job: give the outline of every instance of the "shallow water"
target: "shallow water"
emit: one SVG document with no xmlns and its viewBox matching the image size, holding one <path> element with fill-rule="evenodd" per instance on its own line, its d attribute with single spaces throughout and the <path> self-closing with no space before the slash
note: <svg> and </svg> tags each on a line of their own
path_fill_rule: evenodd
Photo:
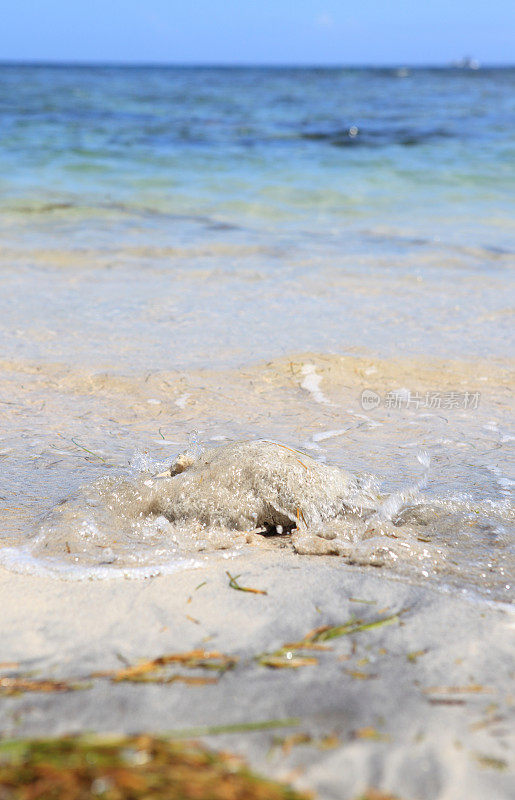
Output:
<svg viewBox="0 0 515 800">
<path fill-rule="evenodd" d="M 406 558 L 386 558 L 381 568 L 391 573 L 509 600 L 512 592 L 514 556 L 510 460 L 512 444 L 510 378 L 513 239 L 514 70 L 410 70 L 407 76 L 392 70 L 240 70 L 0 67 L 0 220 L 1 460 L 2 564 L 69 577 L 141 576 L 193 565 L 219 547 L 231 558 L 251 547 L 292 547 L 291 538 L 221 536 L 210 525 L 174 540 L 169 521 L 132 512 L 128 529 L 99 513 L 123 484 L 130 495 L 186 446 L 194 429 L 206 450 L 234 440 L 273 439 L 346 470 L 377 487 L 390 522 L 406 505 L 418 511 L 401 525 L 417 545 Z M 71 494 L 76 499 L 65 530 L 57 536 L 49 523 L 57 503 Z M 415 489 L 424 471 L 416 457 L 426 452 L 431 460 L 426 485 Z M 355 561 L 374 563 L 373 545 Z M 91 494 L 104 486 L 94 512 Z M 315 551 L 304 539 L 297 551 Z"/>
</svg>

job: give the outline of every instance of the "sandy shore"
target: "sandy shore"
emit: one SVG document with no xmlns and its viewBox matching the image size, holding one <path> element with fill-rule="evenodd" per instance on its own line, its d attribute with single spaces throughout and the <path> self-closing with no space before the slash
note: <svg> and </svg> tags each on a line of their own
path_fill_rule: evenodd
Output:
<svg viewBox="0 0 515 800">
<path fill-rule="evenodd" d="M 395 580 L 378 570 L 350 567 L 329 558 L 302 557 L 276 552 L 256 552 L 229 562 L 215 556 L 203 568 L 142 581 L 67 582 L 0 571 L 2 674 L 31 674 L 32 678 L 84 679 L 97 671 L 121 669 L 125 664 L 200 647 L 240 657 L 236 667 L 222 675 L 217 683 L 204 685 L 112 683 L 108 678 L 95 678 L 85 690 L 59 694 L 29 693 L 0 698 L 1 731 L 4 738 L 46 735 L 82 731 L 168 731 L 192 726 L 243 723 L 296 717 L 299 722 L 275 731 L 243 732 L 206 737 L 208 743 L 244 754 L 264 774 L 287 779 L 327 800 L 353 798 L 370 786 L 409 799 L 509 798 L 512 785 L 509 772 L 514 768 L 513 723 L 513 612 L 508 608 Z M 255 656 L 303 638 L 314 627 L 341 624 L 354 615 L 367 622 L 400 612 L 400 617 L 388 624 L 330 640 L 331 650 L 304 652 L 319 662 L 294 669 L 271 669 L 257 663 Z M 245 585 L 267 591 L 267 595 L 241 592 L 229 587 L 227 568 Z M 274 739 L 294 736 L 280 747 Z M 18 662 L 11 672 L 4 662 Z"/>
</svg>

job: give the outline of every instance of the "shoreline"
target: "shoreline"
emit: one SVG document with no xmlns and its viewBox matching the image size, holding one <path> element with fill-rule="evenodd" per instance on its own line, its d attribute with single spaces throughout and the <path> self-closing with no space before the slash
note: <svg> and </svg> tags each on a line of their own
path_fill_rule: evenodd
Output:
<svg viewBox="0 0 515 800">
<path fill-rule="evenodd" d="M 382 494 L 400 493 L 420 481 L 423 469 L 416 456 L 426 451 L 430 458 L 429 488 L 420 494 L 420 503 L 438 503 L 449 522 L 430 515 L 427 535 L 442 552 L 438 558 L 442 570 L 432 577 L 503 600 L 509 596 L 511 567 L 509 543 L 509 375 L 507 364 L 448 362 L 302 353 L 237 370 L 200 370 L 188 373 L 165 370 L 123 376 L 76 367 L 5 361 L 1 364 L 4 386 L 6 433 L 0 453 L 9 469 L 2 499 L 2 546 L 11 548 L 27 544 L 65 497 L 76 497 L 76 522 L 70 521 L 70 547 L 76 539 L 77 558 L 61 553 L 60 569 L 81 572 L 81 564 L 105 571 L 118 565 L 102 566 L 101 549 L 97 561 L 84 562 L 82 525 L 96 522 L 83 492 L 100 480 L 135 483 L 143 473 L 154 474 L 166 469 L 178 452 L 186 450 L 191 432 L 208 449 L 239 440 L 259 439 L 276 441 L 303 452 L 314 459 L 379 482 Z M 426 396 L 457 397 L 460 402 L 478 386 L 482 392 L 478 408 L 426 408 Z M 152 560 L 145 551 L 139 566 L 155 574 L 163 563 L 197 559 L 196 549 L 172 552 L 173 548 Z M 104 548 L 123 534 L 103 524 L 92 543 Z M 26 571 L 22 551 L 0 551 L 0 564 L 9 555 Z M 134 568 L 137 562 L 123 561 L 126 540 L 121 538 L 119 569 Z M 380 403 L 371 409 L 363 406 L 364 389 Z M 32 570 L 52 568 L 44 558 Z M 420 407 L 409 401 L 410 393 L 422 399 Z M 455 524 L 449 515 L 454 511 L 462 515 Z M 394 405 L 387 403 L 389 397 L 397 398 Z"/>
</svg>

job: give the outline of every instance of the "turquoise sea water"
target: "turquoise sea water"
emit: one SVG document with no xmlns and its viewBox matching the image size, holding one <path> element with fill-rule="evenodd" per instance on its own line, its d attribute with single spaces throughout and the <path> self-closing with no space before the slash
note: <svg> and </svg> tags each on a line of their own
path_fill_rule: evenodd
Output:
<svg viewBox="0 0 515 800">
<path fill-rule="evenodd" d="M 458 70 L 454 69 L 244 69 L 5 66 L 0 68 L 0 213 L 16 226 L 16 215 L 37 214 L 31 225 L 42 226 L 55 211 L 70 226 L 92 217 L 108 218 L 114 235 L 129 223 L 138 223 L 138 233 L 166 243 L 181 224 L 175 217 L 209 218 L 219 223 L 265 227 L 289 236 L 344 234 L 355 248 L 363 244 L 363 232 L 372 226 L 390 226 L 403 235 L 499 249 L 514 248 L 512 219 L 515 160 L 515 69 Z"/>
<path fill-rule="evenodd" d="M 515 162 L 515 69 L 221 69 L 189 68 L 5 66 L 0 67 L 0 233 L 9 269 L 1 311 L 11 349 L 12 329 L 23 328 L 20 318 L 53 317 L 60 331 L 55 356 L 69 359 L 78 349 L 66 320 L 72 314 L 81 349 L 90 341 L 99 358 L 111 333 L 109 314 L 116 313 L 120 331 L 140 330 L 139 343 L 130 355 L 130 364 L 160 366 L 170 329 L 159 324 L 159 310 L 146 328 L 140 309 L 167 292 L 182 345 L 174 354 L 177 365 L 235 364 L 300 350 L 340 352 L 354 346 L 389 355 L 398 352 L 487 357 L 508 355 L 511 339 L 506 320 L 509 271 L 515 250 L 514 210 Z M 51 285 L 55 275 L 45 269 L 65 264 L 69 270 L 100 269 L 98 279 L 76 296 Z M 35 341 L 22 336 L 13 343 L 16 352 L 28 354 Z M 10 291 L 25 298 L 14 308 L 5 302 Z M 102 269 L 113 265 L 127 271 L 125 280 Z M 152 282 L 143 278 L 150 268 L 158 271 Z M 248 319 L 253 319 L 253 338 L 246 334 Z"/>
</svg>

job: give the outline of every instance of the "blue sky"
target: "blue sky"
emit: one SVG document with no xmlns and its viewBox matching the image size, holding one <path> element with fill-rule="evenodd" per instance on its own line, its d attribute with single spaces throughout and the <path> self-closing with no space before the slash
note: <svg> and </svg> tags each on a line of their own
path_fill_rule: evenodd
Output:
<svg viewBox="0 0 515 800">
<path fill-rule="evenodd" d="M 485 63 L 513 63 L 515 59 L 515 0 L 354 0 L 131 0 L 6 0 L 2 10 L 2 33 L 0 37 L 0 60 L 26 60 L 177 63 L 352 64 L 445 63 L 469 54 Z"/>
</svg>

